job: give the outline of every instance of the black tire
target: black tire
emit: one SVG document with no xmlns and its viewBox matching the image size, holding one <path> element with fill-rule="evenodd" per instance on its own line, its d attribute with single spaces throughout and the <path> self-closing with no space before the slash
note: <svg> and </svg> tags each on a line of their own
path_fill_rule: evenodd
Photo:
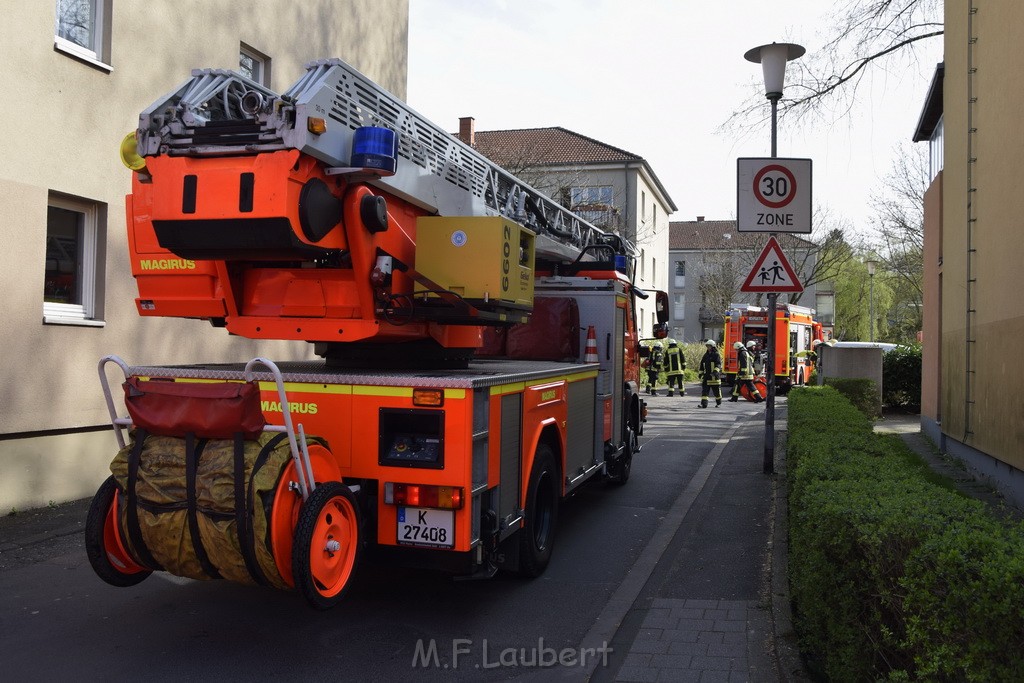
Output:
<svg viewBox="0 0 1024 683">
<path fill-rule="evenodd" d="M 349 488 L 339 482 L 325 482 L 318 485 L 301 507 L 293 538 L 292 563 L 294 585 L 312 607 L 323 610 L 333 607 L 343 598 L 349 587 L 357 567 L 362 536 L 358 501 Z M 336 540 L 339 546 L 330 550 L 326 544 Z"/>
<path fill-rule="evenodd" d="M 105 545 L 105 529 L 108 513 L 113 505 L 117 486 L 116 480 L 111 475 L 103 482 L 94 496 L 88 512 L 84 531 L 87 556 L 94 571 L 104 582 L 117 587 L 127 587 L 136 585 L 152 575 L 152 571 L 122 572 L 114 563 Z"/>
<path fill-rule="evenodd" d="M 558 471 L 552 449 L 546 444 L 542 443 L 538 445 L 528 484 L 524 525 L 519 533 L 520 552 L 519 573 L 530 578 L 540 576 L 545 570 L 551 557 L 557 524 L 559 492 L 560 488 Z"/>
<path fill-rule="evenodd" d="M 638 443 L 638 438 L 635 431 L 628 423 L 625 428 L 623 453 L 615 460 L 610 477 L 610 481 L 615 484 L 620 486 L 626 484 L 630 478 L 633 456 L 636 450 Z"/>
</svg>

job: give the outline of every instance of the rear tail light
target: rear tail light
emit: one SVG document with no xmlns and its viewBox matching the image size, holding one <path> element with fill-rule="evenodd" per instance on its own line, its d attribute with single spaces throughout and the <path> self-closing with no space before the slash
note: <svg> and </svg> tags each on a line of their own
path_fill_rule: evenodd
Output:
<svg viewBox="0 0 1024 683">
<path fill-rule="evenodd" d="M 393 505 L 415 507 L 423 507 L 458 510 L 463 507 L 463 488 L 446 486 L 386 482 L 384 486 L 384 502 Z"/>
</svg>

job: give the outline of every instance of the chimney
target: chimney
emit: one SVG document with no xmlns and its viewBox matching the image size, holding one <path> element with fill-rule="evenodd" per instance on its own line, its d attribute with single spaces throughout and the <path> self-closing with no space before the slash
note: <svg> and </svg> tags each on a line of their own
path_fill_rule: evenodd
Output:
<svg viewBox="0 0 1024 683">
<path fill-rule="evenodd" d="M 705 220 L 705 216 L 701 216 L 699 214 L 696 218 L 697 222 L 702 222 Z"/>
<path fill-rule="evenodd" d="M 475 146 L 475 121 L 474 117 L 460 117 L 459 122 L 459 139 L 470 146 Z"/>
</svg>

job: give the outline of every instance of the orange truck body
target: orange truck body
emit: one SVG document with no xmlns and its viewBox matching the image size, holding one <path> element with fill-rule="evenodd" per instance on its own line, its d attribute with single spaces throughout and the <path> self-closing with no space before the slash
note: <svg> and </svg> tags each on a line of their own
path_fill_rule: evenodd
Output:
<svg viewBox="0 0 1024 683">
<path fill-rule="evenodd" d="M 316 479 L 358 482 L 370 507 L 372 546 L 400 562 L 468 574 L 513 561 L 515 553 L 505 548 L 522 525 L 529 477 L 539 445 L 543 443 L 554 453 L 560 475 L 559 495 L 564 498 L 588 480 L 606 473 L 608 458 L 622 454 L 627 439 L 642 432 L 644 406 L 638 394 L 638 340 L 628 282 L 616 271 L 588 271 L 585 276 L 538 278 L 537 297 L 571 298 L 578 303 L 580 327 L 570 333 L 580 335 L 593 326 L 599 349 L 597 362 L 585 362 L 581 343 L 579 359 L 560 361 L 480 357 L 464 368 L 439 371 L 330 369 L 322 361 L 280 363 L 293 422 L 302 423 L 305 433 L 325 438 L 329 447 L 319 450 L 313 463 Z M 186 382 L 243 379 L 242 366 L 134 366 L 135 376 Z M 389 502 L 386 492 L 396 487 L 444 487 L 462 503 L 455 510 Z M 275 383 L 265 376 L 260 383 L 263 413 L 269 423 L 282 424 L 281 404 Z M 419 405 L 421 393 L 440 397 L 436 405 Z M 399 520 L 426 511 L 419 525 Z M 566 331 L 549 330 L 543 334 L 552 340 Z"/>
</svg>

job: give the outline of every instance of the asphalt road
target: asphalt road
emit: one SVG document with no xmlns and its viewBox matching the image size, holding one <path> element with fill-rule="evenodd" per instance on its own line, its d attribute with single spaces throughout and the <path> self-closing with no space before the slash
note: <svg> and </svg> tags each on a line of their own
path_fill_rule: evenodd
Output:
<svg viewBox="0 0 1024 683">
<path fill-rule="evenodd" d="M 442 575 L 364 563 L 345 602 L 327 613 L 312 611 L 298 595 L 220 582 L 196 582 L 157 573 L 136 587 L 120 589 L 102 583 L 89 568 L 79 530 L 86 514 L 82 503 L 0 519 L 0 659 L 5 679 L 21 681 L 137 677 L 151 681 L 287 679 L 420 681 L 542 679 L 551 671 L 540 669 L 536 659 L 567 651 L 580 658 L 579 646 L 682 491 L 721 437 L 756 408 L 745 402 L 700 411 L 692 397 L 654 397 L 641 451 L 635 458 L 631 479 L 623 488 L 595 481 L 562 505 L 553 560 L 543 576 L 532 581 L 503 575 L 483 581 L 455 581 Z M 654 576 L 670 583 L 688 580 L 670 568 Z"/>
</svg>

